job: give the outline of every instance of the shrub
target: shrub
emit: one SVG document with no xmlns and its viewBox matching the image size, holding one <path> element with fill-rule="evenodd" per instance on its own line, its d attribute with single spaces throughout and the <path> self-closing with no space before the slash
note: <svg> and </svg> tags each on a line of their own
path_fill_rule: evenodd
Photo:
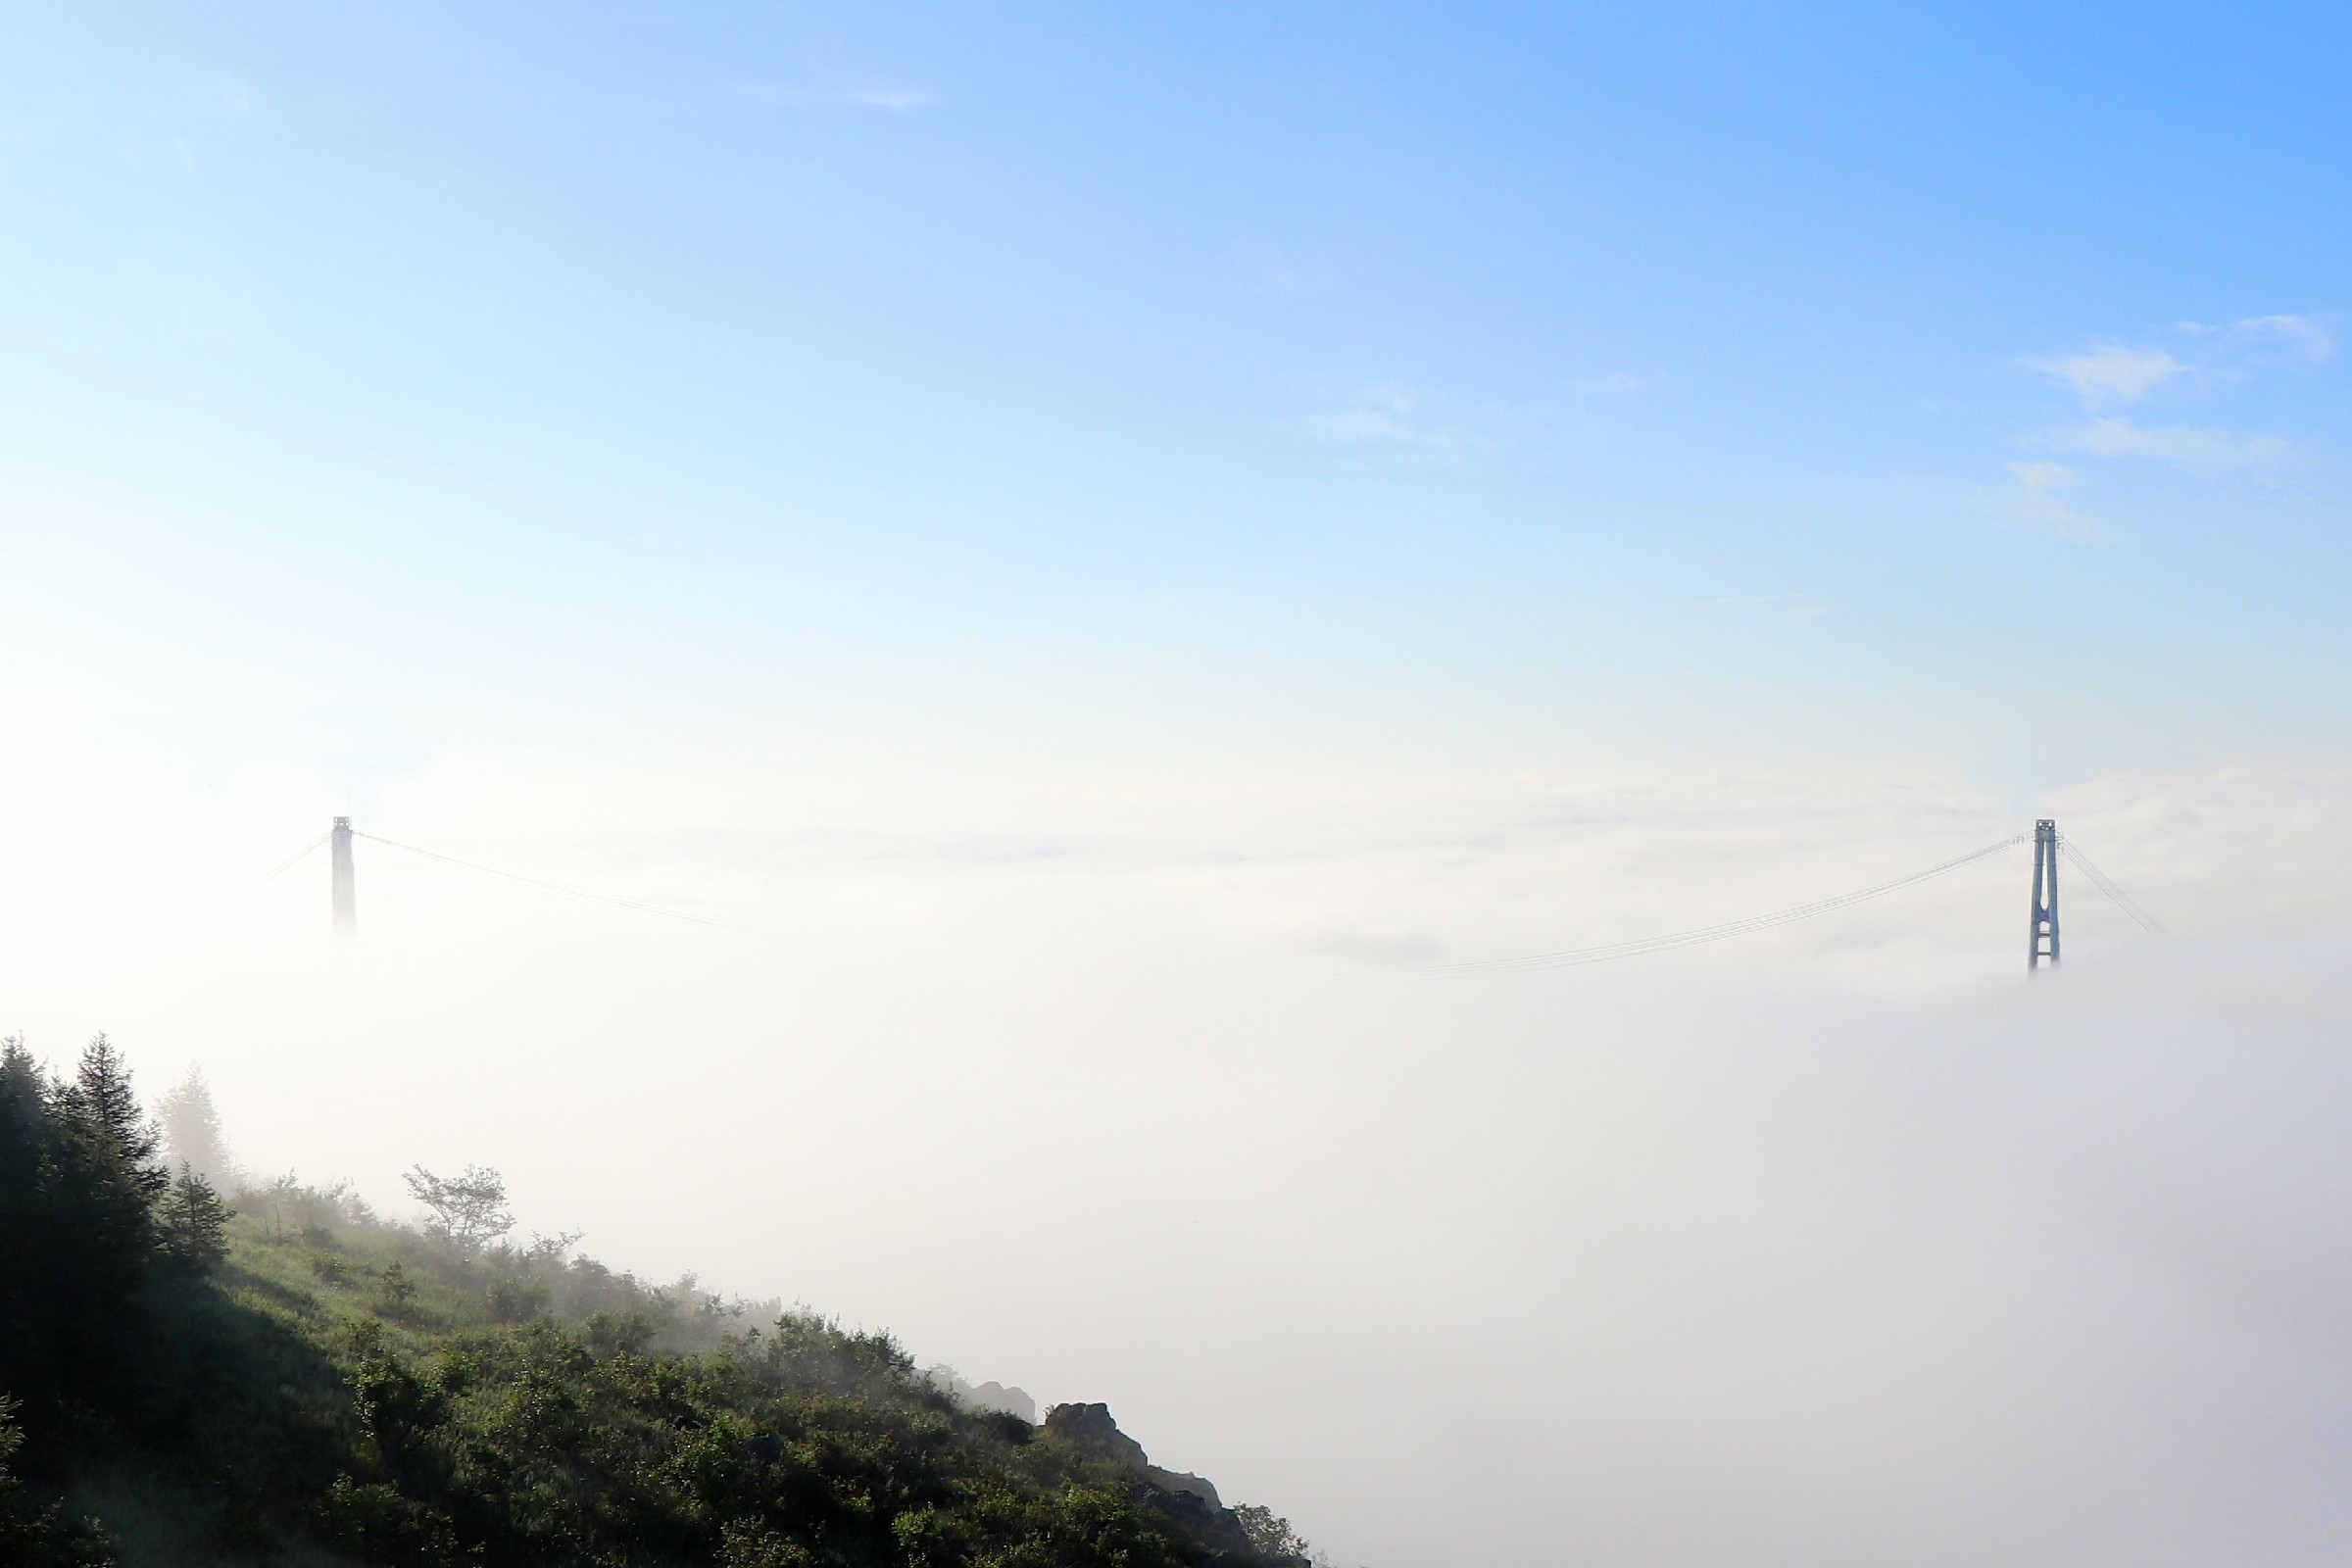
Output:
<svg viewBox="0 0 2352 1568">
<path fill-rule="evenodd" d="M 23 1506 L 16 1494 L 18 1483 L 9 1465 L 24 1440 L 14 1421 L 20 1401 L 0 1393 L 0 1560 L 13 1565 L 52 1565 L 56 1568 L 113 1568 L 115 1560 L 109 1536 L 94 1518 L 67 1523 L 60 1502 L 38 1511 Z"/>
<path fill-rule="evenodd" d="M 515 1275 L 509 1275 L 492 1281 L 485 1293 L 486 1303 L 493 1318 L 501 1323 L 518 1323 L 546 1312 L 550 1292 L 544 1282 Z"/>
<path fill-rule="evenodd" d="M 370 1560 L 436 1565 L 456 1564 L 461 1554 L 450 1516 L 406 1496 L 389 1484 L 360 1484 L 348 1472 L 337 1477 L 317 1509 L 318 1520 L 329 1537 Z"/>
<path fill-rule="evenodd" d="M 461 1396 L 480 1382 L 483 1370 L 481 1358 L 473 1353 L 454 1347 L 444 1348 L 439 1359 L 436 1380 L 444 1393 L 450 1396 Z"/>
<path fill-rule="evenodd" d="M 360 1362 L 348 1375 L 360 1429 L 376 1440 L 388 1454 L 409 1446 L 416 1437 L 441 1424 L 448 1406 L 441 1387 L 420 1377 L 399 1356 L 380 1349 Z"/>
<path fill-rule="evenodd" d="M 778 1535 L 756 1519 L 739 1519 L 728 1523 L 723 1529 L 719 1561 L 721 1568 L 808 1568 L 814 1560 L 807 1548 Z"/>
<path fill-rule="evenodd" d="M 387 1317 L 401 1318 L 408 1314 L 417 1294 L 417 1287 L 407 1275 L 401 1262 L 396 1259 L 386 1267 L 378 1278 L 377 1295 L 378 1309 Z"/>
<path fill-rule="evenodd" d="M 583 1326 L 583 1340 L 593 1353 L 602 1358 L 641 1352 L 653 1342 L 656 1324 L 648 1313 L 636 1310 L 614 1312 L 600 1311 L 591 1315 Z"/>
</svg>

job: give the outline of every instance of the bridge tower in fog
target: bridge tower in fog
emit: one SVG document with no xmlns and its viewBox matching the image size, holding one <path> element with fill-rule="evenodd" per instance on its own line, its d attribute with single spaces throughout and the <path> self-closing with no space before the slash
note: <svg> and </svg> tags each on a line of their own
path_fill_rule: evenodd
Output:
<svg viewBox="0 0 2352 1568">
<path fill-rule="evenodd" d="M 337 935 L 350 936 L 356 929 L 356 908 L 353 853 L 353 831 L 349 816 L 336 816 L 333 820 L 331 839 L 331 886 L 333 924 Z"/>
<path fill-rule="evenodd" d="M 2054 968 L 2060 960 L 2060 936 L 2058 883 L 2058 858 L 2059 843 L 2054 819 L 2038 819 L 2034 827 L 2034 863 L 2029 949 L 2029 972 L 2038 968 L 2044 956 Z"/>
</svg>

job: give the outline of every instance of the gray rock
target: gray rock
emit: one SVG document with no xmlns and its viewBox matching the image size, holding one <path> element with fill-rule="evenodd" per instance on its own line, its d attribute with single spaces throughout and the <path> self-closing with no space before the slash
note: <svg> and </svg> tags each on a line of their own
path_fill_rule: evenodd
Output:
<svg viewBox="0 0 2352 1568">
<path fill-rule="evenodd" d="M 950 1366 L 936 1365 L 925 1370 L 927 1379 L 967 1410 L 1002 1413 L 1014 1416 L 1034 1427 L 1039 1422 L 1035 1399 L 1023 1390 L 992 1381 L 976 1385 L 966 1382 Z"/>
<path fill-rule="evenodd" d="M 1253 1557 L 1252 1548 L 1236 1513 L 1223 1506 L 1215 1488 L 1205 1478 L 1152 1466 L 1139 1443 L 1119 1430 L 1104 1403 L 1066 1403 L 1054 1406 L 1047 1414 L 1043 1431 L 1092 1454 L 1130 1467 L 1139 1473 L 1129 1489 L 1132 1499 L 1175 1521 L 1185 1533 L 1220 1556 Z"/>
<path fill-rule="evenodd" d="M 1119 1430 L 1104 1403 L 1063 1403 L 1049 1409 L 1045 1423 L 1046 1434 L 1063 1439 L 1085 1451 L 1141 1469 L 1150 1467 L 1147 1453 L 1136 1441 Z"/>
</svg>

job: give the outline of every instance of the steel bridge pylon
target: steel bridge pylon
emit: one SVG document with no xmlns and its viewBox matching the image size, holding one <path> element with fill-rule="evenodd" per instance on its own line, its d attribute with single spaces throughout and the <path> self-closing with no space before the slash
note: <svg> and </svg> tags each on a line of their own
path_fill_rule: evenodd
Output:
<svg viewBox="0 0 2352 1568">
<path fill-rule="evenodd" d="M 331 903 L 334 931 L 339 935 L 348 936 L 356 930 L 356 902 L 353 852 L 353 830 L 348 816 L 335 816 L 331 833 Z"/>
<path fill-rule="evenodd" d="M 2054 819 L 2037 819 L 2034 834 L 2034 863 L 2029 947 L 2029 972 L 2036 971 L 2045 957 L 2053 968 L 2060 962 L 2060 934 L 2058 881 L 2058 837 Z"/>
</svg>

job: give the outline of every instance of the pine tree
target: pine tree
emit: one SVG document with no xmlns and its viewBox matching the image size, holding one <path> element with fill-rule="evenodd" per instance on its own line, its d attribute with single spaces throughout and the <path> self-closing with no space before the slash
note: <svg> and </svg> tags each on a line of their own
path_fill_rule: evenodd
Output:
<svg viewBox="0 0 2352 1568">
<path fill-rule="evenodd" d="M 233 1211 L 218 1195 L 202 1174 L 183 1162 L 178 1176 L 159 1207 L 160 1242 L 165 1256 L 181 1267 L 200 1272 L 209 1270 L 225 1255 L 225 1227 Z"/>
<path fill-rule="evenodd" d="M 0 1038 L 0 1252 L 15 1254 L 20 1238 L 12 1228 L 22 1221 L 37 1188 L 41 1157 L 47 1135 L 48 1080 L 18 1037 Z"/>
<path fill-rule="evenodd" d="M 100 1032 L 85 1049 L 79 1061 L 71 1104 L 122 1172 L 131 1189 L 150 1200 L 160 1196 L 170 1183 L 169 1171 L 160 1163 L 162 1138 L 160 1128 L 142 1113 L 131 1084 L 131 1075 L 119 1051 Z"/>
<path fill-rule="evenodd" d="M 44 1339 L 49 1265 L 55 1250 L 56 1224 L 43 1187 L 50 1139 L 49 1081 L 17 1036 L 0 1041 L 0 1388 L 24 1389 L 23 1371 L 39 1360 Z"/>
<path fill-rule="evenodd" d="M 143 1120 L 122 1057 L 102 1036 L 92 1041 L 73 1081 L 58 1081 L 34 1066 L 20 1043 L 0 1050 L 0 1173 L 7 1180 L 0 1196 L 0 1385 L 46 1411 L 68 1381 L 104 1380 L 120 1357 L 114 1338 L 122 1313 L 148 1278 L 155 1263 L 155 1200 L 169 1180 L 154 1158 L 158 1136 Z"/>
<path fill-rule="evenodd" d="M 200 1067 L 191 1066 L 186 1075 L 158 1100 L 158 1116 L 164 1130 L 171 1158 L 175 1165 L 185 1165 L 218 1186 L 231 1183 L 235 1173 L 222 1134 L 220 1118 Z"/>
<path fill-rule="evenodd" d="M 46 1076 L 32 1057 L 20 1035 L 0 1038 L 0 1114 L 14 1113 L 28 1119 L 37 1115 L 47 1090 Z"/>
<path fill-rule="evenodd" d="M 141 1116 L 128 1072 L 116 1049 L 100 1034 L 84 1052 L 74 1082 L 53 1089 L 40 1193 L 58 1257 L 51 1293 L 67 1327 L 94 1334 L 94 1315 L 114 1311 L 146 1278 L 156 1254 L 156 1202 L 170 1185 L 170 1176 L 157 1160 L 160 1133 Z"/>
</svg>

